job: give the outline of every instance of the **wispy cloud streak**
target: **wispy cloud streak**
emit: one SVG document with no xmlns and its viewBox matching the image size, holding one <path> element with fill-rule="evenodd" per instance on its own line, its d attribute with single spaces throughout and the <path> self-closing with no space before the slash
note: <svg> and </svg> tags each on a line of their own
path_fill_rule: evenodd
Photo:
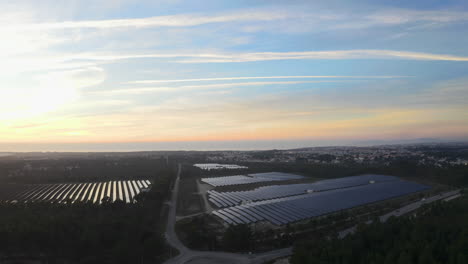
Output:
<svg viewBox="0 0 468 264">
<path fill-rule="evenodd" d="M 249 82 L 227 83 L 206 84 L 202 85 L 189 85 L 177 86 L 169 87 L 171 86 L 150 87 L 132 88 L 118 89 L 99 91 L 91 91 L 90 94 L 103 94 L 107 95 L 116 94 L 137 94 L 157 92 L 175 92 L 195 90 L 223 89 L 237 87 L 253 86 L 257 86 L 294 84 L 317 83 L 326 83 L 347 82 L 351 82 L 356 80 L 322 80 L 318 81 L 280 81 L 258 82 Z M 179 82 L 189 81 L 190 79 L 185 79 L 187 80 L 169 80 L 169 82 Z M 231 80 L 228 78 L 211 78 L 217 80 Z M 192 80 L 211 80 L 206 78 L 207 79 L 191 79 Z M 158 80 L 154 80 L 153 83 L 158 83 Z M 153 81 L 146 81 L 147 84 Z M 138 83 L 143 83 L 141 82 L 135 82 Z M 165 81 L 162 80 L 161 83 Z"/>
<path fill-rule="evenodd" d="M 171 15 L 165 16 L 160 16 L 141 18 L 120 19 L 98 20 L 74 21 L 53 22 L 49 23 L 25 24 L 19 24 L 8 27 L 6 29 L 25 30 L 43 30 L 66 29 L 95 28 L 96 29 L 129 28 L 162 27 L 188 27 L 214 23 L 240 22 L 259 21 L 269 21 L 290 18 L 292 14 L 280 11 L 275 12 L 261 11 L 243 11 L 241 12 L 235 12 L 216 15 L 190 14 Z"/>
<path fill-rule="evenodd" d="M 96 29 L 107 29 L 161 27 L 192 27 L 206 24 L 221 23 L 250 22 L 281 21 L 283 20 L 287 22 L 296 21 L 315 25 L 319 24 L 330 29 L 337 28 L 365 28 L 373 26 L 391 26 L 412 23 L 450 23 L 468 20 L 468 12 L 454 11 L 447 10 L 443 11 L 426 11 L 406 9 L 385 9 L 359 13 L 358 14 L 337 10 L 326 12 L 314 12 L 314 10 L 308 10 L 305 5 L 306 10 L 298 8 L 294 9 L 287 7 L 263 9 L 242 9 L 229 12 L 214 14 L 206 14 L 202 13 L 194 14 L 182 14 L 137 18 L 94 20 L 66 21 L 35 23 L 12 24 L 1 29 L 6 29 L 17 30 L 51 30 L 74 29 L 83 29 L 87 28 Z M 264 27 L 256 25 L 254 28 L 262 29 Z"/>
<path fill-rule="evenodd" d="M 241 62 L 267 61 L 276 60 L 322 60 L 327 59 L 331 60 L 346 59 L 394 59 L 417 60 L 457 61 L 468 61 L 468 57 L 455 55 L 394 50 L 358 49 L 354 50 L 340 50 L 318 51 L 280 52 L 220 53 L 209 53 L 205 52 L 195 53 L 184 52 L 176 53 L 159 53 L 137 54 L 128 54 L 108 53 L 104 54 L 90 53 L 75 54 L 63 57 L 63 60 L 77 60 L 100 61 L 113 61 L 131 59 L 142 59 L 146 58 L 165 59 L 177 59 L 172 62 L 183 63 L 218 63 Z"/>
<path fill-rule="evenodd" d="M 345 50 L 323 51 L 284 52 L 269 52 L 247 53 L 243 53 L 227 55 L 224 54 L 218 58 L 213 57 L 211 58 L 196 57 L 183 60 L 178 60 L 179 63 L 217 63 L 240 62 L 266 61 L 275 60 L 298 60 L 337 59 L 395 59 L 418 60 L 460 61 L 468 61 L 468 57 L 452 55 L 427 53 L 407 51 L 387 50 Z"/>
<path fill-rule="evenodd" d="M 308 75 L 304 76 L 259 76 L 237 77 L 228 77 L 206 78 L 184 79 L 162 80 L 145 80 L 131 81 L 127 83 L 141 84 L 164 83 L 192 82 L 216 81 L 239 80 L 272 79 L 326 79 L 335 78 L 339 79 L 343 78 L 356 79 L 377 79 L 384 78 L 382 79 L 389 78 L 406 78 L 411 76 L 344 76 L 322 75 L 324 76 L 316 75 Z M 273 82 L 276 83 L 289 83 L 287 82 Z M 322 80 L 318 82 L 323 82 Z"/>
</svg>

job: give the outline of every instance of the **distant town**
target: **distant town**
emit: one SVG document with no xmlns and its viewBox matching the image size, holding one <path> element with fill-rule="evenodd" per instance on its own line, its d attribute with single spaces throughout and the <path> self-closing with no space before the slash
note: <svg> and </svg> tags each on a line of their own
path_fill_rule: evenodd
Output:
<svg viewBox="0 0 468 264">
<path fill-rule="evenodd" d="M 468 149 L 468 144 L 464 143 L 452 143 L 450 144 L 432 144 L 410 145 L 388 145 L 365 147 L 340 146 L 336 147 L 316 147 L 286 150 L 254 151 L 226 151 L 216 152 L 208 155 L 207 160 L 214 162 L 261 162 L 272 163 L 279 162 L 294 163 L 298 162 L 312 164 L 333 164 L 348 163 L 371 164 L 388 165 L 392 162 L 400 160 L 411 160 L 416 161 L 422 165 L 432 165 L 440 167 L 463 165 L 468 166 L 468 157 L 457 157 L 453 151 L 460 152 Z"/>
</svg>

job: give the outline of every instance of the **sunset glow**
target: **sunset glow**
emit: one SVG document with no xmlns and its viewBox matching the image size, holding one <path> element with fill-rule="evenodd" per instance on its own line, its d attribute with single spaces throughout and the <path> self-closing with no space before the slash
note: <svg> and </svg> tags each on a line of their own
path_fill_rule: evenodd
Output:
<svg viewBox="0 0 468 264">
<path fill-rule="evenodd" d="M 456 3 L 427 5 L 426 0 L 397 5 L 392 2 L 349 1 L 312 1 L 260 1 L 249 4 L 213 1 L 200 5 L 193 1 L 78 1 L 73 5 L 52 1 L 20 1 L 16 3 L 0 3 L 0 33 L 2 37 L 0 45 L 0 151 L 11 149 L 1 144 L 32 143 L 36 144 L 221 141 L 266 140 L 338 140 L 351 143 L 363 140 L 403 140 L 421 138 L 455 140 L 468 138 L 468 9 Z M 318 14 L 313 11 L 319 8 L 328 11 Z"/>
</svg>

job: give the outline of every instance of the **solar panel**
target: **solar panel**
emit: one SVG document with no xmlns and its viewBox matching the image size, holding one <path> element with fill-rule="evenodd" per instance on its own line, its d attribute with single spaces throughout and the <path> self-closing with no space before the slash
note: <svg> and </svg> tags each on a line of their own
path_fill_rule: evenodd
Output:
<svg viewBox="0 0 468 264">
<path fill-rule="evenodd" d="M 279 181 L 289 180 L 296 179 L 300 179 L 304 177 L 302 176 L 293 174 L 276 172 L 269 172 L 267 173 L 259 173 L 244 175 L 225 176 L 221 177 L 202 178 L 201 181 L 211 185 L 215 187 L 222 186 L 236 185 L 256 183 L 260 182 Z"/>
<path fill-rule="evenodd" d="M 140 187 L 150 184 L 150 182 L 146 180 L 140 183 L 137 181 L 116 181 L 89 183 L 48 184 L 27 185 L 26 189 L 16 193 L 12 193 L 8 200 L 2 200 L 2 202 L 18 201 L 22 202 L 37 201 L 59 202 L 63 202 L 67 200 L 75 202 L 76 201 L 81 201 L 85 202 L 89 201 L 95 203 L 101 203 L 102 200 L 106 195 L 114 201 L 119 198 L 128 203 L 134 202 L 134 197 L 141 191 Z M 216 201 L 218 207 L 223 207 L 228 205 L 220 201 Z M 211 197 L 209 201 L 214 201 Z M 233 206 L 236 203 L 231 202 Z"/>
<path fill-rule="evenodd" d="M 312 183 L 299 184 L 281 185 L 264 186 L 248 191 L 224 192 L 208 191 L 209 197 L 217 197 L 217 200 L 226 204 L 222 207 L 237 205 L 243 202 L 265 200 L 277 198 L 304 194 L 308 192 L 317 192 L 363 185 L 374 184 L 391 181 L 400 180 L 396 177 L 383 175 L 368 174 L 366 175 L 355 176 L 336 179 L 323 180 Z M 282 174 L 274 173 L 261 174 L 270 177 L 282 177 Z"/>
<path fill-rule="evenodd" d="M 259 221 L 268 221 L 273 224 L 277 225 L 281 225 L 301 220 L 355 207 L 408 194 L 428 189 L 430 187 L 413 182 L 403 181 L 396 178 L 382 178 L 378 177 L 381 181 L 377 184 L 366 184 L 342 188 L 319 192 L 310 193 L 255 202 L 244 205 L 240 205 L 218 210 L 215 215 L 222 214 L 232 215 L 234 219 L 236 218 L 245 223 L 251 223 Z"/>
</svg>

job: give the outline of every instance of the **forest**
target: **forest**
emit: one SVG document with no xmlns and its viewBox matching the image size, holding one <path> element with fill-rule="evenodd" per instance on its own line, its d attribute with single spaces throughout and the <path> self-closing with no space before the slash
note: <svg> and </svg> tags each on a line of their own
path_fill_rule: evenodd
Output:
<svg viewBox="0 0 468 264">
<path fill-rule="evenodd" d="M 50 183 L 73 182 L 87 182 L 117 180 L 144 179 L 152 177 L 156 174 L 158 169 L 156 165 L 162 157 L 156 153 L 151 155 L 121 155 L 101 154 L 97 153 L 92 155 L 71 156 L 67 155 L 59 156 L 50 155 L 42 157 L 41 156 L 28 159 L 15 157 L 5 157 L 0 159 L 0 182 L 11 183 Z"/>
<path fill-rule="evenodd" d="M 19 263 L 33 260 L 44 263 L 161 263 L 167 256 L 168 249 L 163 237 L 166 220 L 164 202 L 168 199 L 170 187 L 176 172 L 176 167 L 174 163 L 162 159 L 153 161 L 154 173 L 151 178 L 154 187 L 147 193 L 140 193 L 136 198 L 138 203 L 126 204 L 119 200 L 113 203 L 105 202 L 100 205 L 78 202 L 71 204 L 49 203 L 42 203 L 0 204 L 0 261 L 15 261 Z"/>
<path fill-rule="evenodd" d="M 442 202 L 427 206 L 421 210 L 417 216 L 410 216 L 390 219 L 386 224 L 375 220 L 373 224 L 359 226 L 356 233 L 341 239 L 323 234 L 308 238 L 295 244 L 291 264 L 314 263 L 358 263 L 409 264 L 413 263 L 426 264 L 463 264 L 468 263 L 468 199 L 465 195 L 450 202 Z"/>
</svg>

